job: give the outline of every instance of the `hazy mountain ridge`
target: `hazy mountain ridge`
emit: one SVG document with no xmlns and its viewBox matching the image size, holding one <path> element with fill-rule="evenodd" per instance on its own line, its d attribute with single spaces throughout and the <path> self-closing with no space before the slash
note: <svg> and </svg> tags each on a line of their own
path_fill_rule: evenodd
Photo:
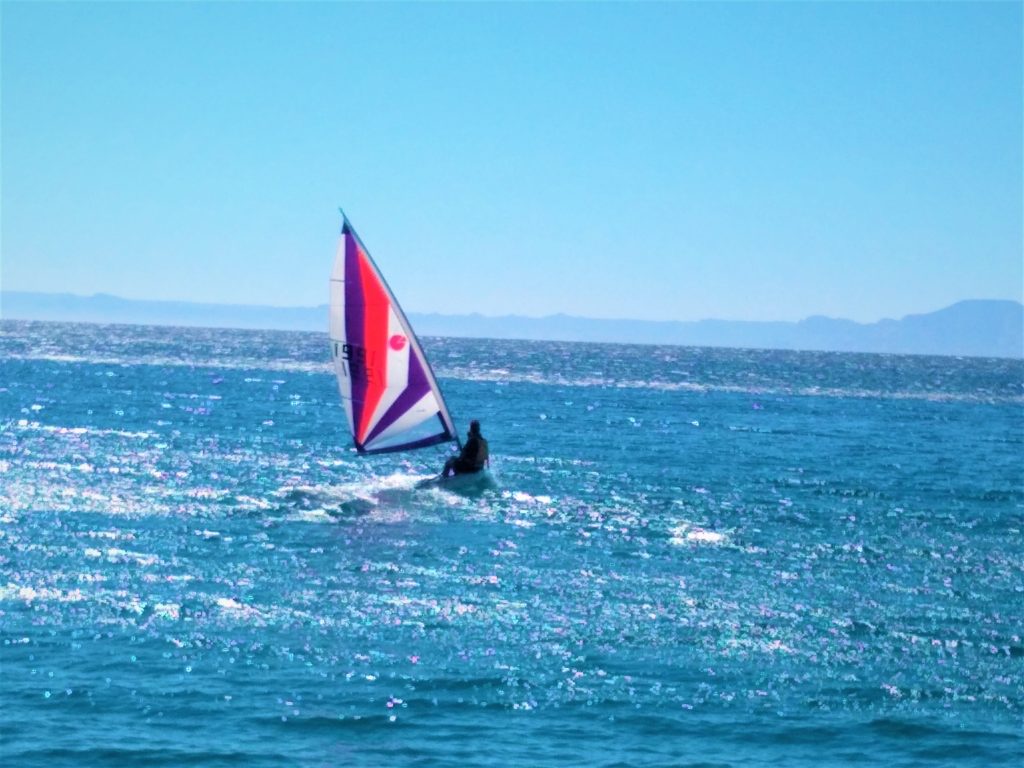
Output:
<svg viewBox="0 0 1024 768">
<path fill-rule="evenodd" d="M 537 318 L 519 316 L 447 315 L 432 313 L 408 313 L 417 334 L 462 337 L 667 344 L 709 346 L 977 356 L 1024 358 L 1024 304 L 1009 300 L 966 300 L 934 312 L 866 324 L 816 315 L 797 322 L 767 322 L 704 320 L 695 322 L 589 319 L 560 314 Z M 166 301 L 136 301 L 103 294 L 89 296 L 7 291 L 0 293 L 0 319 L 197 326 L 316 331 L 327 331 L 327 306 L 286 308 L 252 305 L 229 305 Z"/>
</svg>

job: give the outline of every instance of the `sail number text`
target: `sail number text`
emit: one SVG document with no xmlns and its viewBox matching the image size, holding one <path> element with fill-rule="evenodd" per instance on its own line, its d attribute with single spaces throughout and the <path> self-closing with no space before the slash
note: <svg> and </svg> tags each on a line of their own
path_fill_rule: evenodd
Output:
<svg viewBox="0 0 1024 768">
<path fill-rule="evenodd" d="M 339 344 L 335 342 L 334 347 L 335 357 L 340 359 L 342 369 L 345 375 L 351 378 L 362 378 L 369 382 L 374 381 L 379 375 L 374 364 L 376 355 L 372 352 L 368 352 L 364 347 L 347 343 Z"/>
</svg>

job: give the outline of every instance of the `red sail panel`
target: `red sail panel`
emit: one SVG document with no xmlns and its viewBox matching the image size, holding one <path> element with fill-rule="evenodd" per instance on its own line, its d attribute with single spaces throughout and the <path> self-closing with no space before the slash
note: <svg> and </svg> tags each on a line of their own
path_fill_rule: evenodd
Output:
<svg viewBox="0 0 1024 768">
<path fill-rule="evenodd" d="M 384 352 L 387 344 L 389 300 L 386 292 L 364 252 L 359 248 L 358 253 L 360 279 L 363 291 L 364 305 L 364 345 L 367 352 L 366 368 L 368 376 L 367 388 L 357 427 L 358 442 L 364 443 L 371 426 L 370 421 L 379 404 L 387 383 L 387 358 Z"/>
</svg>

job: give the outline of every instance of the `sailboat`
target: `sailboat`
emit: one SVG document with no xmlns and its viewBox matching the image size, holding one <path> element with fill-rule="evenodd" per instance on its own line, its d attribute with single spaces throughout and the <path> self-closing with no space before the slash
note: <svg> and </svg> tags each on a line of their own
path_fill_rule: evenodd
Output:
<svg viewBox="0 0 1024 768">
<path fill-rule="evenodd" d="M 462 446 L 438 383 L 420 343 L 403 311 L 362 241 L 342 210 L 343 224 L 330 279 L 330 333 L 331 355 L 348 424 L 356 450 L 362 455 L 411 450 L 449 442 Z M 448 485 L 456 479 L 432 478 L 428 483 Z M 493 482 L 489 474 L 483 470 L 477 480 Z M 469 477 L 459 475 L 460 483 L 465 484 Z"/>
</svg>

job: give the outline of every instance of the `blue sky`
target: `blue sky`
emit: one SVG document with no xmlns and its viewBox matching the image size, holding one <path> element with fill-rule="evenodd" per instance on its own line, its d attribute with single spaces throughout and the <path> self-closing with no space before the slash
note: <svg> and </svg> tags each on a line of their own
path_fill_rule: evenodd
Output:
<svg viewBox="0 0 1024 768">
<path fill-rule="evenodd" d="M 4 290 L 103 292 L 134 298 L 308 306 L 324 303 L 342 204 L 407 311 L 552 314 L 653 319 L 796 320 L 815 313 L 868 321 L 937 309 L 964 298 L 1021 298 L 1024 284 L 1022 166 L 1022 11 L 1019 3 L 437 4 L 82 4 L 2 3 L 2 246 L 0 277 Z"/>
</svg>

